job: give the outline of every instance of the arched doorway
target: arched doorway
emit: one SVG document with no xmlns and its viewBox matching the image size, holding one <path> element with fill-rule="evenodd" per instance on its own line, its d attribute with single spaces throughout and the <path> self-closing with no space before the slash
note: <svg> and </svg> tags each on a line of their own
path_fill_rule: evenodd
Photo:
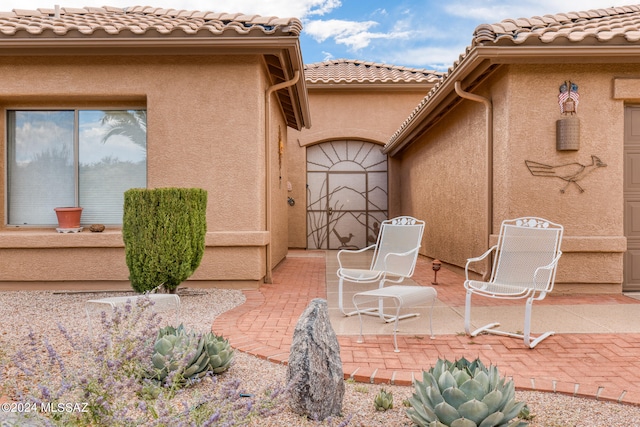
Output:
<svg viewBox="0 0 640 427">
<path fill-rule="evenodd" d="M 387 199 L 387 157 L 382 153 L 380 145 L 368 142 L 353 140 L 328 141 L 307 148 L 307 248 L 312 249 L 324 249 L 363 248 L 376 242 L 379 224 L 388 216 Z"/>
</svg>

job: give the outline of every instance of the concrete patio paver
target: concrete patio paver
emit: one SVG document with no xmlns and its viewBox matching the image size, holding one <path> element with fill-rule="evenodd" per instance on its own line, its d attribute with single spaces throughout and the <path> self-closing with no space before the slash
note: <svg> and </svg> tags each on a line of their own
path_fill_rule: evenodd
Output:
<svg viewBox="0 0 640 427">
<path fill-rule="evenodd" d="M 337 282 L 334 263 L 335 251 L 290 251 L 286 259 L 273 271 L 273 284 L 265 284 L 256 290 L 244 290 L 247 302 L 217 317 L 211 327 L 214 331 L 225 336 L 236 349 L 276 363 L 287 363 L 294 329 L 300 315 L 313 298 L 326 298 L 329 303 L 332 324 L 338 336 L 345 377 L 364 382 L 409 385 L 440 358 L 450 359 L 480 357 L 483 362 L 497 365 L 504 376 L 513 377 L 517 389 L 556 392 L 630 404 L 640 405 L 640 320 L 640 301 L 623 295 L 548 296 L 545 300 L 534 303 L 532 331 L 539 332 L 549 325 L 558 332 L 532 349 L 526 348 L 521 340 L 493 335 L 483 335 L 473 338 L 463 335 L 464 277 L 444 268 L 438 272 L 438 300 L 434 309 L 434 339 L 429 339 L 427 317 L 402 320 L 398 338 L 399 353 L 394 352 L 392 329 L 376 318 L 369 317 L 364 330 L 364 343 L 358 343 L 359 322 L 357 316 L 346 318 L 338 313 L 334 299 Z M 523 301 L 499 301 L 478 297 L 474 302 L 472 315 L 483 320 L 498 309 L 500 316 L 511 315 L 515 325 L 523 320 Z M 412 282 L 430 287 L 433 276 L 430 261 L 420 257 Z"/>
</svg>

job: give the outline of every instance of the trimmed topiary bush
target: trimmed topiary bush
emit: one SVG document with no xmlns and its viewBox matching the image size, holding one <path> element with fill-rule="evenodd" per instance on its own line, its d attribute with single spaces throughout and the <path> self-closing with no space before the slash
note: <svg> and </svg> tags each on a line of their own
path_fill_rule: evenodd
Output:
<svg viewBox="0 0 640 427">
<path fill-rule="evenodd" d="M 123 236 L 126 260 L 133 289 L 138 292 L 150 291 L 161 284 L 169 293 L 174 293 L 179 285 L 192 275 L 201 262 L 205 247 L 207 191 L 196 188 L 159 188 L 155 189 L 131 189 L 126 191 L 124 195 Z"/>
</svg>

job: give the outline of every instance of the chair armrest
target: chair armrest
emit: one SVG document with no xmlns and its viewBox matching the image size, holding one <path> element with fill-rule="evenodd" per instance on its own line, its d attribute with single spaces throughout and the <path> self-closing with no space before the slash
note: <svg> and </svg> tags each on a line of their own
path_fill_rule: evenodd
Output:
<svg viewBox="0 0 640 427">
<path fill-rule="evenodd" d="M 497 246 L 493 246 L 484 253 L 478 257 L 468 258 L 465 267 L 465 278 L 468 282 L 469 279 L 468 268 L 471 263 L 477 262 L 482 260 L 486 258 L 489 254 L 497 249 Z"/>
<path fill-rule="evenodd" d="M 543 292 L 548 292 L 552 291 L 549 288 L 551 277 L 551 273 L 546 277 L 547 283 L 543 289 L 538 288 L 538 282 L 537 277 L 541 270 L 546 270 L 550 272 L 552 269 L 556 267 L 559 260 L 563 252 L 559 250 L 557 255 L 552 261 L 552 262 L 544 266 L 539 267 L 535 270 L 534 275 L 534 281 L 537 289 Z"/>
<path fill-rule="evenodd" d="M 409 256 L 415 253 L 419 250 L 419 246 L 409 251 L 401 253 L 397 253 L 391 252 L 385 255 L 384 259 L 383 260 L 384 267 L 384 271 L 388 271 L 387 262 L 387 261 L 391 256 L 400 257 L 404 257 Z"/>
<path fill-rule="evenodd" d="M 374 248 L 377 246 L 375 244 L 369 246 L 362 249 L 355 250 L 347 249 L 340 250 L 337 255 L 338 265 L 339 263 L 339 269 L 343 269 L 341 258 L 342 253 L 347 254 L 354 254 L 361 253 Z"/>
</svg>

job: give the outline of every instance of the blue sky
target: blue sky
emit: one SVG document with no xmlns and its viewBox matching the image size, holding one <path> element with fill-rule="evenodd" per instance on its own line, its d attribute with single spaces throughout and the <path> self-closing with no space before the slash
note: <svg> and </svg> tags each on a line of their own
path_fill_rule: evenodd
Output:
<svg viewBox="0 0 640 427">
<path fill-rule="evenodd" d="M 494 23 L 507 19 L 635 4 L 634 0 L 619 1 L 607 0 L 424 0 L 180 0 L 2 0 L 0 10 L 50 8 L 57 2 L 64 7 L 100 6 L 107 5 L 119 7 L 138 5 L 149 5 L 166 8 L 252 14 L 285 17 L 295 16 L 301 20 L 304 26 L 301 42 L 304 63 L 312 63 L 332 59 L 345 58 L 444 71 L 451 65 L 471 42 L 474 29 L 482 23 Z"/>
</svg>

